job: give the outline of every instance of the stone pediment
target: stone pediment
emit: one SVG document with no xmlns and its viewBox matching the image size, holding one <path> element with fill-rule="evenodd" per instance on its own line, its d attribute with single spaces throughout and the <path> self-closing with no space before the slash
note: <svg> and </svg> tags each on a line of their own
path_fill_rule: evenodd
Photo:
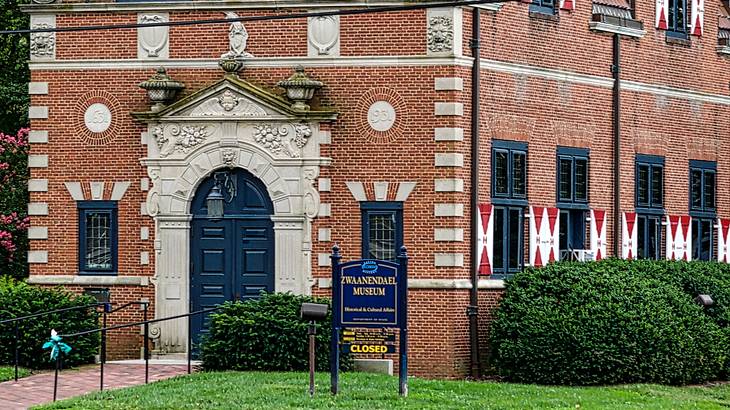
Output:
<svg viewBox="0 0 730 410">
<path fill-rule="evenodd" d="M 334 120 L 337 115 L 334 111 L 322 110 L 300 111 L 291 108 L 291 103 L 282 97 L 239 78 L 227 75 L 225 78 L 213 84 L 195 92 L 172 104 L 156 112 L 151 111 L 131 114 L 136 118 L 144 122 L 158 121 L 199 120 L 219 119 L 244 120 Z"/>
</svg>

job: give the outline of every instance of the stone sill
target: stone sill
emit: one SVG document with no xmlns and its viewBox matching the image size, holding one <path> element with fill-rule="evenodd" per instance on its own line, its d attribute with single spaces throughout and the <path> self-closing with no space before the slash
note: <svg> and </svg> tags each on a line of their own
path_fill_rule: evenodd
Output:
<svg viewBox="0 0 730 410">
<path fill-rule="evenodd" d="M 559 22 L 560 18 L 558 14 L 549 14 L 537 11 L 530 11 L 529 13 L 529 17 L 532 18 L 539 20 L 549 21 L 554 22 Z"/>
<path fill-rule="evenodd" d="M 687 39 L 668 36 L 666 38 L 666 43 L 669 44 L 681 46 L 686 47 L 691 47 L 691 41 L 688 37 Z"/>
<path fill-rule="evenodd" d="M 598 32 L 618 34 L 628 37 L 635 38 L 642 38 L 646 34 L 646 30 L 641 30 L 625 27 L 610 24 L 602 22 L 593 21 L 589 22 L 589 26 L 592 31 Z"/>
<path fill-rule="evenodd" d="M 721 55 L 728 56 L 730 56 L 730 45 L 718 45 L 717 48 L 717 53 Z"/>
<path fill-rule="evenodd" d="M 120 285 L 131 286 L 149 286 L 149 276 L 135 276 L 91 275 L 32 275 L 27 279 L 27 283 L 35 285 L 65 285 L 88 286 L 116 286 Z"/>
</svg>

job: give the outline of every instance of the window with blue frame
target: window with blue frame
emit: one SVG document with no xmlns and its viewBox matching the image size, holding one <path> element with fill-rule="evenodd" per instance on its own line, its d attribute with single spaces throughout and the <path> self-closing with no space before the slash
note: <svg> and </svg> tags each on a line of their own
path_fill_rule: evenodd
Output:
<svg viewBox="0 0 730 410">
<path fill-rule="evenodd" d="M 494 278 L 501 278 L 519 272 L 523 267 L 524 227 L 524 210 L 527 205 L 527 144 L 521 142 L 494 140 L 492 144 L 492 193 L 494 238 L 492 268 Z"/>
<path fill-rule="evenodd" d="M 529 11 L 533 13 L 551 14 L 555 14 L 556 8 L 556 4 L 555 0 L 532 0 L 532 1 L 529 7 Z"/>
<path fill-rule="evenodd" d="M 113 201 L 81 201 L 77 203 L 78 207 L 79 239 L 79 274 L 117 274 L 117 254 L 118 234 L 117 203 Z"/>
<path fill-rule="evenodd" d="M 670 3 L 668 5 L 667 32 L 667 36 L 672 37 L 686 39 L 687 37 L 686 10 L 686 0 L 666 0 Z"/>
<path fill-rule="evenodd" d="M 557 154 L 557 179 L 556 183 L 557 205 L 560 210 L 559 243 L 560 255 L 561 260 L 571 259 L 574 254 L 573 250 L 585 249 L 586 239 L 586 216 L 589 209 L 588 201 L 589 159 L 589 151 L 585 149 L 568 147 L 558 147 Z"/>
<path fill-rule="evenodd" d="M 692 219 L 692 260 L 714 260 L 714 243 L 713 228 L 716 217 L 716 162 L 693 160 L 690 163 L 690 183 L 689 208 Z"/>
<path fill-rule="evenodd" d="M 403 202 L 361 202 L 362 222 L 362 255 L 363 259 L 375 259 L 386 260 L 395 262 L 399 250 L 403 245 Z"/>
<path fill-rule="evenodd" d="M 661 221 L 664 213 L 663 198 L 664 178 L 663 180 L 664 158 L 658 156 L 636 155 L 635 183 L 635 206 L 637 214 L 637 258 L 661 260 L 662 225 Z"/>
</svg>

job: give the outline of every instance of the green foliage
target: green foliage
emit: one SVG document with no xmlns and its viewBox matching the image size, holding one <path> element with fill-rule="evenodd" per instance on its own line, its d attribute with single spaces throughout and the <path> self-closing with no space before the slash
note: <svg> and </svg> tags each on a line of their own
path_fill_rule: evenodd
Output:
<svg viewBox="0 0 730 410">
<path fill-rule="evenodd" d="M 15 374 L 14 367 L 8 366 L 0 366 L 0 382 L 8 381 L 10 380 L 14 380 Z M 18 368 L 18 378 L 26 377 L 30 375 L 30 371 L 24 368 Z"/>
<path fill-rule="evenodd" d="M 50 330 L 55 329 L 60 335 L 98 328 L 98 315 L 94 308 L 89 308 L 53 314 L 17 322 L 19 326 L 20 365 L 29 369 L 50 368 L 54 365 L 49 361 L 50 351 L 42 349 L 42 345 L 50 339 Z M 0 279 L 0 320 L 8 319 L 45 311 L 85 305 L 97 302 L 93 297 L 73 294 L 63 290 L 34 287 L 6 277 Z M 64 339 L 63 341 L 72 347 L 71 353 L 63 358 L 64 366 L 70 366 L 92 362 L 99 346 L 99 335 L 95 333 L 90 335 Z M 0 325 L 0 364 L 12 364 L 14 359 L 14 346 L 15 340 L 14 323 Z"/>
<path fill-rule="evenodd" d="M 28 273 L 28 268 L 26 263 L 28 246 L 27 231 L 29 224 L 27 213 L 28 194 L 27 185 L 28 177 L 27 156 L 29 147 L 27 141 L 28 129 L 22 129 L 15 135 L 7 135 L 0 132 L 0 276 L 7 275 L 17 278 L 25 278 Z"/>
<path fill-rule="evenodd" d="M 29 57 L 29 39 L 28 34 L 0 35 L 0 61 L 2 61 L 2 70 L 0 70 L 0 124 L 0 132 L 13 133 L 19 129 L 26 126 L 28 122 L 27 113 L 29 102 L 27 90 L 27 86 L 30 76 L 27 61 Z M 0 0 L 0 28 L 5 30 L 24 29 L 29 28 L 29 18 L 27 14 L 20 12 L 18 0 Z"/>
<path fill-rule="evenodd" d="M 322 303 L 329 304 L 329 300 L 296 295 L 289 293 L 262 293 L 261 298 L 243 302 L 227 303 L 218 311 L 211 315 L 209 336 L 202 343 L 200 354 L 205 370 L 245 370 L 292 371 L 308 369 L 308 338 L 307 333 L 308 323 L 299 318 L 301 303 Z M 332 314 L 330 309 L 327 319 L 317 324 L 316 347 L 316 363 L 319 370 L 329 370 Z M 350 362 L 347 356 L 343 356 L 343 369 L 350 368 Z"/>
<path fill-rule="evenodd" d="M 662 261 L 629 261 L 613 259 L 590 263 L 555 263 L 539 269 L 528 269 L 507 282 L 507 289 L 497 313 L 491 337 L 494 364 L 506 380 L 545 384 L 591 385 L 644 382 L 671 384 L 698 383 L 727 376 L 727 364 L 730 353 L 730 335 L 727 330 L 728 289 L 730 266 L 713 263 L 686 263 Z M 706 311 L 693 300 L 696 295 L 707 291 L 719 302 L 714 308 Z"/>
</svg>

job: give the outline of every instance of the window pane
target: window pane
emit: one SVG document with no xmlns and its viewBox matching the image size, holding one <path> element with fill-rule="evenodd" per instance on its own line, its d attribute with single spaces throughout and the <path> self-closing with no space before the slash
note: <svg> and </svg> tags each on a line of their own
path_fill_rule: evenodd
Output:
<svg viewBox="0 0 730 410">
<path fill-rule="evenodd" d="M 663 203 L 663 167 L 659 166 L 652 167 L 651 184 L 651 206 L 661 207 Z"/>
<path fill-rule="evenodd" d="M 90 211 L 85 213 L 86 232 L 85 269 L 92 270 L 112 270 L 111 232 L 111 214 L 107 212 L 96 212 Z"/>
<path fill-rule="evenodd" d="M 568 249 L 568 235 L 569 231 L 568 227 L 570 222 L 569 211 L 560 211 L 559 230 L 559 249 L 561 254 L 560 257 L 561 261 L 563 258 L 563 251 Z"/>
<path fill-rule="evenodd" d="M 526 181 L 526 157 L 525 153 L 519 152 L 515 152 L 513 155 L 513 195 L 515 196 L 524 197 L 526 193 L 525 191 Z"/>
<path fill-rule="evenodd" d="M 646 230 L 647 218 L 644 216 L 637 216 L 637 258 L 642 259 L 647 257 L 647 249 L 645 244 L 647 240 L 647 228 Z"/>
<path fill-rule="evenodd" d="M 701 248 L 700 253 L 700 259 L 706 261 L 710 261 L 712 254 L 712 220 L 704 219 L 700 221 L 701 231 L 701 241 L 700 246 Z"/>
<path fill-rule="evenodd" d="M 494 238 L 493 261 L 493 267 L 496 274 L 499 269 L 499 273 L 503 273 L 504 265 L 505 244 L 504 219 L 504 208 L 500 208 L 494 207 Z"/>
<path fill-rule="evenodd" d="M 559 159 L 559 200 L 564 201 L 572 201 L 572 161 L 569 159 Z"/>
<path fill-rule="evenodd" d="M 494 177 L 495 183 L 495 194 L 506 195 L 508 194 L 508 153 L 503 151 L 495 151 L 495 173 Z"/>
<path fill-rule="evenodd" d="M 677 31 L 685 32 L 685 25 L 684 18 L 685 20 L 684 11 L 684 6 L 685 0 L 675 0 L 677 13 L 676 14 L 676 21 L 675 26 Z"/>
<path fill-rule="evenodd" d="M 711 171 L 705 171 L 704 176 L 704 208 L 713 209 L 715 208 L 715 173 Z"/>
<path fill-rule="evenodd" d="M 587 165 L 587 160 L 581 159 L 575 159 L 575 201 L 587 201 L 588 184 Z"/>
<path fill-rule="evenodd" d="M 509 214 L 509 249 L 508 253 L 509 259 L 509 270 L 518 270 L 521 266 L 521 262 L 519 257 L 520 253 L 520 239 L 522 234 L 521 211 L 517 209 L 510 209 Z"/>
<path fill-rule="evenodd" d="M 691 197 L 690 202 L 691 208 L 700 209 L 702 204 L 702 170 L 691 169 L 690 181 Z"/>
<path fill-rule="evenodd" d="M 396 242 L 395 238 L 396 232 L 396 228 L 395 213 L 372 213 L 368 215 L 369 227 L 369 234 L 368 257 L 370 258 L 395 261 L 396 253 Z"/>
<path fill-rule="evenodd" d="M 647 245 L 647 253 L 646 258 L 658 260 L 660 259 L 659 249 L 660 251 L 660 234 L 661 224 L 658 218 L 654 217 L 650 217 L 648 220 L 647 232 L 648 236 Z"/>
<path fill-rule="evenodd" d="M 649 167 L 646 165 L 639 165 L 637 172 L 637 204 L 641 206 L 649 206 L 649 199 L 648 195 L 649 191 Z"/>
<path fill-rule="evenodd" d="M 585 249 L 585 212 L 580 210 L 570 210 L 571 220 L 571 233 L 569 239 L 569 245 L 571 249 Z"/>
</svg>

